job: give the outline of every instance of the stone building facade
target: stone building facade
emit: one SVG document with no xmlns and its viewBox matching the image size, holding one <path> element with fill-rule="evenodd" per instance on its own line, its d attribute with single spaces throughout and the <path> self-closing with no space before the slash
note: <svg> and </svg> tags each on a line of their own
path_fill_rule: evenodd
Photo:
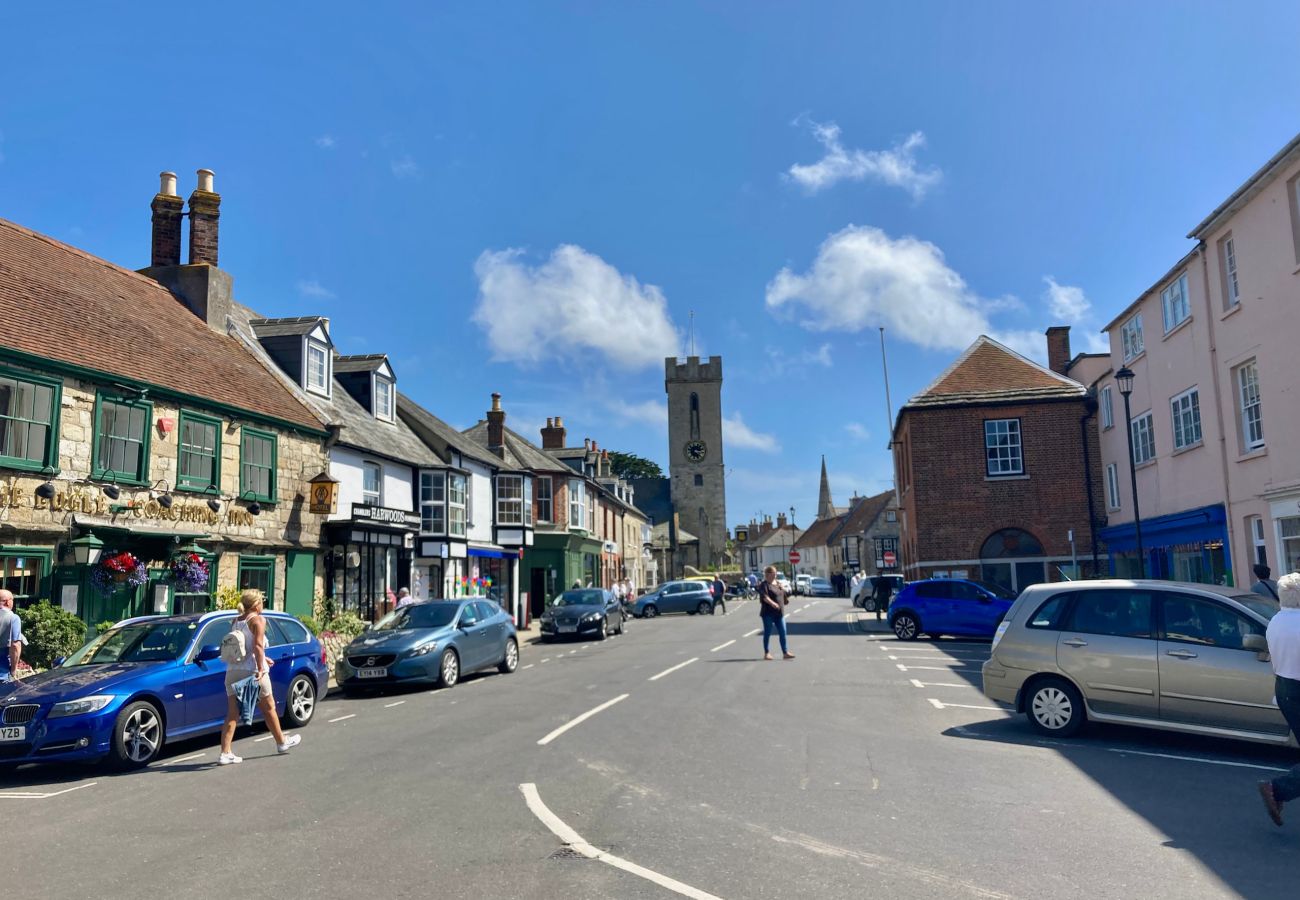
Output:
<svg viewBox="0 0 1300 900">
<path fill-rule="evenodd" d="M 728 526 L 726 516 L 725 485 L 721 403 L 722 361 L 720 357 L 703 358 L 692 356 L 683 360 L 668 358 L 665 362 L 665 387 L 668 399 L 669 461 L 672 506 L 677 518 L 677 527 L 698 536 L 700 565 L 709 571 L 726 564 Z"/>
</svg>

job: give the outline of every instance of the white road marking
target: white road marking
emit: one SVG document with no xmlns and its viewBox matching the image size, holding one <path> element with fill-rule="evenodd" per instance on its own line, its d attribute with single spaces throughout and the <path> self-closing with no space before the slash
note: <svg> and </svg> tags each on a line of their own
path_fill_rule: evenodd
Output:
<svg viewBox="0 0 1300 900">
<path fill-rule="evenodd" d="M 572 655 L 576 654 L 577 650 L 575 649 L 570 651 L 569 650 L 569 655 Z"/>
<path fill-rule="evenodd" d="M 550 661 L 550 658 L 544 658 L 539 662 L 541 663 L 545 663 Z"/>
<path fill-rule="evenodd" d="M 698 656 L 673 666 L 647 679 L 650 681 L 656 681 L 679 669 L 680 669 L 698 660 Z"/>
<path fill-rule="evenodd" d="M 350 714 L 328 720 L 328 723 L 335 723 L 356 717 L 356 714 Z"/>
<path fill-rule="evenodd" d="M 273 735 L 266 735 L 266 736 L 255 738 L 253 742 L 262 742 L 274 739 L 273 738 Z"/>
<path fill-rule="evenodd" d="M 545 746 L 569 730 L 597 714 L 627 698 L 630 694 L 626 693 L 607 701 L 576 717 L 553 731 L 538 741 L 538 745 Z"/>
<path fill-rule="evenodd" d="M 978 705 L 958 704 L 946 702 L 942 702 L 934 698 L 927 698 L 929 702 L 937 709 L 956 708 L 997 711 L 1006 713 L 1010 715 L 1008 711 L 1000 707 Z"/>
<path fill-rule="evenodd" d="M 588 843 L 576 832 L 551 811 L 541 799 L 534 783 L 520 784 L 520 789 L 531 812 L 565 845 L 586 858 L 600 861 L 693 900 L 722 900 L 717 896 L 698 889 L 594 847 Z"/>
<path fill-rule="evenodd" d="M 913 665 L 909 666 L 902 663 L 896 663 L 897 668 L 901 671 L 906 672 L 912 670 L 921 670 L 944 671 L 954 672 L 959 671 L 977 671 L 976 667 L 962 666 L 921 666 Z"/>
<path fill-rule="evenodd" d="M 970 687 L 971 685 L 963 683 L 930 683 L 924 682 L 911 677 L 910 681 L 912 685 L 918 688 L 922 688 L 931 686 L 950 687 L 959 688 Z"/>
<path fill-rule="evenodd" d="M 176 764 L 200 758 L 206 755 L 206 752 L 199 752 L 191 755 L 169 761 L 164 764 Z"/>
<path fill-rule="evenodd" d="M 729 646 L 737 642 L 733 639 L 722 644 L 716 647 L 712 648 L 710 652 L 716 652 Z"/>
<path fill-rule="evenodd" d="M 536 664 L 529 664 L 521 668 L 525 669 L 524 670 L 532 668 Z"/>
<path fill-rule="evenodd" d="M 990 650 L 972 647 L 952 648 L 954 649 L 905 645 L 900 647 L 896 645 L 892 652 L 889 648 L 881 647 L 885 652 L 908 653 L 933 653 L 989 656 Z"/>
<path fill-rule="evenodd" d="M 403 704 L 407 701 L 403 700 L 399 700 L 392 703 L 385 704 L 383 708 L 391 708 Z"/>
<path fill-rule="evenodd" d="M 1203 763 L 1208 764 L 1227 766 L 1277 772 L 1285 772 L 1290 770 L 1284 768 L 1224 760 L 1140 751 L 1117 748 L 1107 748 L 1109 752 L 1124 754 Z"/>
<path fill-rule="evenodd" d="M 746 633 L 743 637 L 750 637 L 756 635 L 760 633 L 762 629 L 760 628 L 756 628 Z"/>
<path fill-rule="evenodd" d="M 0 799 L 6 798 L 13 799 L 29 799 L 40 800 L 47 799 L 94 786 L 98 782 L 91 782 L 83 784 L 57 791 L 47 792 L 33 792 L 29 791 L 11 792 L 0 792 Z"/>
</svg>

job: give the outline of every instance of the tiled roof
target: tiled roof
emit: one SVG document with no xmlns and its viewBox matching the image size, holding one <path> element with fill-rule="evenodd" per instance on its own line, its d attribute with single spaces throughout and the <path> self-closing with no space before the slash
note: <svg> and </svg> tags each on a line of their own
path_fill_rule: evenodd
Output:
<svg viewBox="0 0 1300 900">
<path fill-rule="evenodd" d="M 924 390 L 907 401 L 904 407 L 967 405 L 994 402 L 1082 397 L 1086 395 L 1086 387 L 1024 357 L 982 334 L 955 362 Z"/>
<path fill-rule="evenodd" d="M 321 431 L 324 423 L 262 363 L 250 355 L 236 338 L 212 330 L 169 291 L 153 280 L 0 218 L 0 345 L 43 358 L 105 373 Z"/>
<path fill-rule="evenodd" d="M 427 441 L 433 440 L 435 447 L 440 444 L 476 461 L 496 467 L 502 466 L 502 460 L 480 445 L 418 404 L 405 394 L 398 392 L 397 409 L 399 415 L 418 434 Z"/>
<path fill-rule="evenodd" d="M 792 541 L 796 543 L 803 532 L 796 527 L 786 525 L 778 527 L 774 527 L 769 531 L 757 537 L 752 538 L 747 546 L 752 549 L 770 545 L 791 545 Z"/>
<path fill-rule="evenodd" d="M 794 543 L 794 548 L 823 546 L 827 544 L 842 523 L 843 517 L 838 516 L 831 518 L 815 520 Z"/>
<path fill-rule="evenodd" d="M 890 490 L 871 496 L 860 499 L 853 507 L 849 514 L 844 518 L 836 536 L 840 534 L 849 535 L 865 533 L 874 523 L 894 499 L 894 491 Z"/>
<path fill-rule="evenodd" d="M 299 336 L 308 334 L 325 323 L 324 318 L 319 316 L 260 319 L 251 320 L 250 324 L 259 338 L 286 336 Z"/>
<path fill-rule="evenodd" d="M 504 455 L 498 463 L 506 468 L 524 470 L 551 471 L 570 471 L 570 467 L 510 429 L 504 427 Z M 485 448 L 488 440 L 486 420 L 479 420 L 475 425 L 463 432 L 466 437 Z"/>
</svg>

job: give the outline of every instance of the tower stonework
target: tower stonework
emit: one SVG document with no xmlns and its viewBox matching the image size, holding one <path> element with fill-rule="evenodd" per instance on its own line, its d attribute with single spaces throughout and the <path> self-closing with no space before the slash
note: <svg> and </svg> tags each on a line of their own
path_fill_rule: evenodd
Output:
<svg viewBox="0 0 1300 900">
<path fill-rule="evenodd" d="M 685 359 L 666 358 L 665 387 L 668 399 L 669 467 L 672 503 L 682 529 L 700 538 L 700 566 L 711 570 L 724 562 L 727 535 L 721 399 L 722 363 L 720 356 L 701 358 L 693 356 Z"/>
</svg>

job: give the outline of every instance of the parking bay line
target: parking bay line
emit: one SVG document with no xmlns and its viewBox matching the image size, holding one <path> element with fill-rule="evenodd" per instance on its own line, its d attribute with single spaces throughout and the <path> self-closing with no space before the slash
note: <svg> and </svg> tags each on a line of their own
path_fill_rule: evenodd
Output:
<svg viewBox="0 0 1300 900">
<path fill-rule="evenodd" d="M 756 628 L 746 633 L 743 637 L 750 637 L 756 635 L 761 632 L 762 628 Z"/>
<path fill-rule="evenodd" d="M 960 688 L 971 687 L 971 684 L 961 683 L 930 683 L 924 682 L 911 677 L 910 681 L 912 685 L 918 688 L 923 688 L 931 686 Z"/>
<path fill-rule="evenodd" d="M 14 792 L 0 792 L 0 798 L 39 800 L 47 799 L 94 786 L 98 782 L 90 782 L 88 783 L 74 786 L 57 791 L 49 792 L 32 792 L 28 791 Z"/>
<path fill-rule="evenodd" d="M 937 709 L 956 708 L 995 711 L 1003 712 L 1010 715 L 1008 710 L 995 706 L 959 704 L 940 701 L 935 698 L 927 698 L 928 702 Z"/>
<path fill-rule="evenodd" d="M 407 701 L 403 700 L 399 700 L 388 704 L 384 704 L 384 708 L 391 708 L 403 704 Z"/>
<path fill-rule="evenodd" d="M 1285 772 L 1290 770 L 1284 768 L 1232 761 L 1150 752 L 1131 750 L 1120 748 L 1107 748 L 1109 752 L 1124 754 L 1185 761 L 1276 772 Z"/>
<path fill-rule="evenodd" d="M 536 664 L 529 664 L 521 668 L 525 669 L 524 670 L 532 668 Z"/>
<path fill-rule="evenodd" d="M 721 900 L 721 898 L 611 854 L 592 846 L 547 807 L 540 796 L 534 783 L 520 784 L 520 789 L 530 810 L 564 845 L 586 858 L 596 860 L 634 875 L 673 892 L 697 900 Z"/>
<path fill-rule="evenodd" d="M 357 714 L 348 714 L 343 716 L 328 720 L 329 724 L 340 722 L 349 719 L 355 718 Z"/>
<path fill-rule="evenodd" d="M 581 714 L 548 734 L 536 743 L 540 746 L 545 746 L 572 728 L 603 711 L 627 698 L 630 694 L 624 693 Z"/>
<path fill-rule="evenodd" d="M 712 648 L 710 652 L 717 652 L 737 642 L 733 639 L 713 648 Z"/>
<path fill-rule="evenodd" d="M 698 656 L 673 666 L 647 679 L 650 681 L 656 681 L 698 660 Z"/>
</svg>

